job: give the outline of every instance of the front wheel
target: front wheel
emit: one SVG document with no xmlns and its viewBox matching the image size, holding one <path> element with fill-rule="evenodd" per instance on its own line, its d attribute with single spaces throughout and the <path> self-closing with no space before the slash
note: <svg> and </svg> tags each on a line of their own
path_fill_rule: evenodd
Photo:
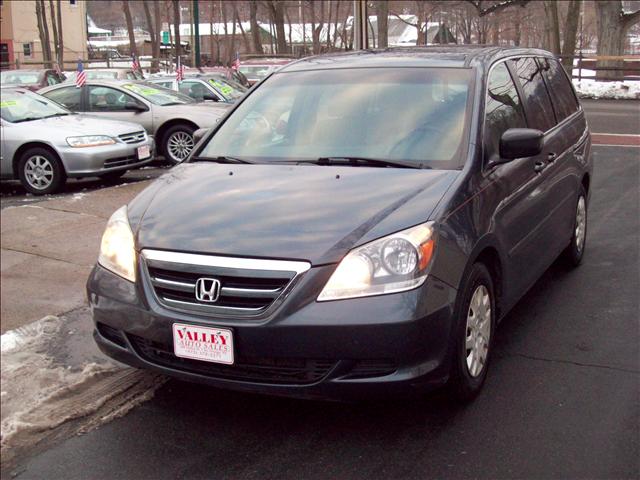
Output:
<svg viewBox="0 0 640 480">
<path fill-rule="evenodd" d="M 195 129 L 188 125 L 182 124 L 170 127 L 164 134 L 163 147 L 163 153 L 166 159 L 173 163 L 178 163 L 186 159 L 193 149 L 195 142 L 193 136 Z"/>
<path fill-rule="evenodd" d="M 486 267 L 481 263 L 475 263 L 472 268 L 463 287 L 460 292 L 461 296 L 456 315 L 456 329 L 454 337 L 453 354 L 449 386 L 453 397 L 460 401 L 465 402 L 472 400 L 480 391 L 486 378 L 491 352 L 496 321 L 494 291 L 492 279 Z"/>
<path fill-rule="evenodd" d="M 36 147 L 28 150 L 24 153 L 18 162 L 18 177 L 25 189 L 31 193 L 37 195 L 49 194 L 58 191 L 64 184 L 66 180 L 66 173 L 64 167 L 58 159 L 52 152 L 45 148 Z"/>
</svg>

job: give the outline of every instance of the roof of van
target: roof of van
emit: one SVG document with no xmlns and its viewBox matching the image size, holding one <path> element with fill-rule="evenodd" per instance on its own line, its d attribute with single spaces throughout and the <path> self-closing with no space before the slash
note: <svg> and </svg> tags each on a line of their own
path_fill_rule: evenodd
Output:
<svg viewBox="0 0 640 480">
<path fill-rule="evenodd" d="M 440 46 L 397 47 L 384 49 L 355 51 L 333 54 L 320 55 L 301 59 L 280 68 L 278 72 L 285 72 L 341 68 L 392 67 L 454 67 L 461 68 L 475 66 L 480 67 L 484 65 L 488 66 L 497 59 L 508 56 L 519 55 L 536 55 L 549 57 L 553 55 L 546 51 L 537 49 L 513 47 L 503 47 L 480 45 L 448 45 Z"/>
</svg>

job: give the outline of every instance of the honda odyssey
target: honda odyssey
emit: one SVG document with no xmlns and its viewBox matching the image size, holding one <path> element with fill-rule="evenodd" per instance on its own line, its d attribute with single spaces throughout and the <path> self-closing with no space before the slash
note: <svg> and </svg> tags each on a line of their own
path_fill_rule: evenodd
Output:
<svg viewBox="0 0 640 480">
<path fill-rule="evenodd" d="M 103 351 L 124 363 L 223 388 L 313 398 L 370 397 L 377 394 L 422 392 L 446 384 L 457 398 L 470 401 L 481 389 L 490 363 L 497 324 L 558 256 L 577 266 L 584 255 L 592 168 L 590 136 L 582 109 L 564 69 L 552 55 L 541 50 L 488 47 L 393 48 L 313 57 L 282 66 L 249 92 L 198 143 L 189 157 L 113 214 L 106 227 L 97 264 L 87 283 L 95 324 L 95 339 Z"/>
</svg>

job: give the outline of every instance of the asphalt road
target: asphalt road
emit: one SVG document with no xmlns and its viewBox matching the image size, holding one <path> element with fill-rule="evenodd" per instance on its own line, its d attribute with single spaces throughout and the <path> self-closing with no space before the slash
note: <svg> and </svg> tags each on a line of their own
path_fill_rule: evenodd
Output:
<svg viewBox="0 0 640 480">
<path fill-rule="evenodd" d="M 172 380 L 159 390 L 155 398 L 125 416 L 81 437 L 74 437 L 20 465 L 13 473 L 21 479 L 85 478 L 178 479 L 219 478 L 248 479 L 279 478 L 365 478 L 637 478 L 640 474 L 640 392 L 639 339 L 640 149 L 631 147 L 594 147 L 595 168 L 586 255 L 582 266 L 572 271 L 558 264 L 551 267 L 501 324 L 496 336 L 495 355 L 485 389 L 476 402 L 463 408 L 450 403 L 441 392 L 417 399 L 355 404 L 324 403 L 232 393 Z"/>
<path fill-rule="evenodd" d="M 597 133 L 640 134 L 640 101 L 632 100 L 597 100 L 583 99 L 581 102 L 586 112 L 591 131 Z"/>
</svg>

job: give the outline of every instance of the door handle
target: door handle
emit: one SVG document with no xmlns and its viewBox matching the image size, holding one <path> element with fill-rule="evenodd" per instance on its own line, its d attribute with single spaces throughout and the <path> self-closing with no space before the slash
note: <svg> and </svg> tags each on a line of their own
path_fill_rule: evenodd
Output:
<svg viewBox="0 0 640 480">
<path fill-rule="evenodd" d="M 549 153 L 548 152 L 547 160 L 549 163 L 553 163 L 557 158 L 557 154 L 553 152 Z"/>
<path fill-rule="evenodd" d="M 540 161 L 536 161 L 534 165 L 534 171 L 538 173 L 540 173 L 545 168 L 547 164 L 545 162 L 538 160 Z"/>
</svg>

